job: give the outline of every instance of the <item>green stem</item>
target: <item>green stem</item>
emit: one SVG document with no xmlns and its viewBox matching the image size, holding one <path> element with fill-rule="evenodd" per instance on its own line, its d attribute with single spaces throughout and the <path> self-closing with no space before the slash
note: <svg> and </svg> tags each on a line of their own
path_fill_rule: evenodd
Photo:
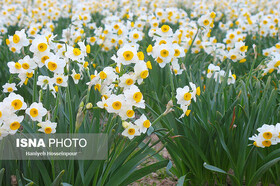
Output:
<svg viewBox="0 0 280 186">
<path fill-rule="evenodd" d="M 57 116 L 58 112 L 59 98 L 60 92 L 59 94 L 60 88 L 57 93 L 57 95 L 55 107 L 54 113 L 52 118 L 54 118 L 53 120 L 55 123 L 55 120 Z"/>
<path fill-rule="evenodd" d="M 185 56 L 184 63 L 186 66 L 187 64 L 187 56 L 191 54 L 191 50 L 194 44 L 194 42 L 196 38 L 198 35 L 200 29 L 199 27 L 193 39 L 192 38 L 192 42 Z"/>
<path fill-rule="evenodd" d="M 251 78 L 253 70 L 254 67 L 257 60 L 257 54 L 255 54 L 255 57 L 252 66 L 251 64 L 251 68 L 246 82 L 246 88 L 248 89 L 249 82 Z"/>
<path fill-rule="evenodd" d="M 173 74 L 171 68 L 171 66 L 168 67 L 170 67 L 169 72 L 170 76 L 169 80 L 170 78 L 171 92 L 171 98 L 173 102 L 175 99 L 175 88 L 173 78 Z"/>
<path fill-rule="evenodd" d="M 158 121 L 162 119 L 162 117 L 166 115 L 167 114 L 163 113 L 159 116 L 158 115 L 158 119 L 157 117 L 152 123 L 151 126 L 152 126 L 158 122 Z"/>
<path fill-rule="evenodd" d="M 88 86 L 86 98 L 85 107 L 89 102 L 91 88 L 91 86 Z M 82 123 L 84 123 L 84 129 L 86 127 L 85 124 L 85 120 L 88 110 L 86 110 L 84 116 Z M 75 129 L 75 133 L 78 133 L 80 127 Z M 87 74 L 89 77 L 90 78 L 89 70 L 88 72 L 87 70 Z"/>
<path fill-rule="evenodd" d="M 66 94 L 68 107 L 69 113 L 69 117 L 70 131 L 68 132 L 72 133 L 73 131 L 73 125 L 74 125 L 73 121 L 72 106 L 71 102 L 70 93 L 69 85 L 68 84 Z"/>
<path fill-rule="evenodd" d="M 55 164 L 54 166 L 54 160 L 51 160 L 52 174 L 53 179 L 54 181 L 56 177 L 55 176 L 55 166 L 54 168 Z"/>
<path fill-rule="evenodd" d="M 34 72 L 33 87 L 33 93 L 32 102 L 36 102 L 37 98 L 36 99 L 37 87 L 37 69 L 35 69 Z M 33 121 L 32 121 L 32 126 L 33 130 L 35 126 L 35 122 Z"/>
<path fill-rule="evenodd" d="M 38 99 L 36 99 L 37 87 L 37 69 L 35 69 L 34 72 L 33 87 L 33 97 L 32 101 L 34 102 Z"/>
<path fill-rule="evenodd" d="M 115 117 L 111 116 L 114 114 L 109 114 L 108 121 L 106 124 L 105 131 L 105 133 L 109 133 L 109 131 L 112 127 L 112 126 L 115 122 L 114 123 Z M 108 124 L 109 122 L 109 126 Z"/>
</svg>

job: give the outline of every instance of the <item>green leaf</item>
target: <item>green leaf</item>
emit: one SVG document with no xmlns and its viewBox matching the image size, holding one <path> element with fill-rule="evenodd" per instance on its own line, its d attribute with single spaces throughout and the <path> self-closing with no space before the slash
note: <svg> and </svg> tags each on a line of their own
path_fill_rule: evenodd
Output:
<svg viewBox="0 0 280 186">
<path fill-rule="evenodd" d="M 85 178 L 84 171 L 84 161 L 78 161 L 80 174 L 82 179 L 82 183 L 84 183 L 84 176 Z"/>
<path fill-rule="evenodd" d="M 276 158 L 266 163 L 257 170 L 254 175 L 253 175 L 248 183 L 248 186 L 249 186 L 253 185 L 252 186 L 256 185 L 256 184 L 263 174 L 272 166 L 277 163 L 280 159 L 280 157 Z"/>
<path fill-rule="evenodd" d="M 109 186 L 114 185 L 118 185 L 122 183 L 134 170 L 135 172 L 135 168 L 145 160 L 145 157 L 150 153 L 147 151 L 144 152 L 134 157 L 121 166 L 110 178 L 107 184 L 105 185 Z"/>
<path fill-rule="evenodd" d="M 34 182 L 31 182 L 25 185 L 26 186 L 33 186 L 34 184 Z"/>
<path fill-rule="evenodd" d="M 2 185 L 4 173 L 5 173 L 5 169 L 3 167 L 0 171 L 0 185 Z"/>
<path fill-rule="evenodd" d="M 73 186 L 70 184 L 66 183 L 62 183 L 62 186 Z"/>
<path fill-rule="evenodd" d="M 172 172 L 171 174 L 170 170 L 172 167 L 172 163 L 173 162 L 169 161 L 166 168 L 166 173 L 171 176 L 172 176 Z"/>
<path fill-rule="evenodd" d="M 96 175 L 97 175 L 96 172 L 99 167 L 99 166 L 101 162 L 99 161 L 92 161 L 91 165 L 89 167 L 86 172 L 85 177 L 84 185 L 89 185 L 95 174 Z"/>
<path fill-rule="evenodd" d="M 47 185 L 51 185 L 51 179 L 49 174 L 47 170 L 45 165 L 40 161 L 37 161 L 36 164 L 42 176 L 44 184 Z"/>
<path fill-rule="evenodd" d="M 208 164 L 205 162 L 204 162 L 203 166 L 207 169 L 212 171 L 224 174 L 229 175 L 232 179 L 237 185 L 241 185 L 240 184 L 237 178 L 234 176 L 219 168 Z"/>
<path fill-rule="evenodd" d="M 139 144 L 136 142 L 134 141 L 124 149 L 118 156 L 111 168 L 112 171 L 116 170 L 116 169 L 122 165 L 130 154 L 137 148 Z"/>
<path fill-rule="evenodd" d="M 152 126 L 150 127 L 149 128 L 147 132 L 148 137 L 149 136 L 154 132 L 154 128 Z"/>
<path fill-rule="evenodd" d="M 27 132 L 33 134 L 31 133 L 36 133 L 36 131 L 32 128 L 30 123 L 23 121 L 21 124 L 23 127 Z"/>
<path fill-rule="evenodd" d="M 53 40 L 51 41 L 55 43 L 66 44 L 64 41 Z"/>
<path fill-rule="evenodd" d="M 155 172 L 160 169 L 165 167 L 166 165 L 167 167 L 168 161 L 169 160 L 163 160 L 165 161 L 161 161 L 145 167 L 138 170 L 137 170 L 130 175 L 125 181 L 120 184 L 121 185 L 127 185 L 134 182 L 135 181 L 136 181 L 141 178 L 153 172 Z"/>
<path fill-rule="evenodd" d="M 62 178 L 62 177 L 65 172 L 65 170 L 62 170 L 53 182 L 52 185 L 53 186 L 60 186 L 60 185 Z"/>
<path fill-rule="evenodd" d="M 29 184 L 30 184 L 33 185 L 35 183 L 33 181 L 27 178 L 22 174 L 23 179 L 29 182 Z M 32 184 L 31 184 L 31 183 L 32 183 Z"/>
<path fill-rule="evenodd" d="M 217 167 L 210 165 L 205 162 L 203 165 L 206 169 L 216 172 L 222 173 L 225 174 L 229 174 L 227 172 Z"/>
<path fill-rule="evenodd" d="M 184 185 L 186 175 L 182 176 L 179 178 L 176 186 L 183 186 L 183 183 Z"/>
<path fill-rule="evenodd" d="M 22 180 L 20 176 L 19 170 L 17 168 L 16 173 L 16 178 L 18 185 L 19 186 L 23 186 Z"/>
</svg>

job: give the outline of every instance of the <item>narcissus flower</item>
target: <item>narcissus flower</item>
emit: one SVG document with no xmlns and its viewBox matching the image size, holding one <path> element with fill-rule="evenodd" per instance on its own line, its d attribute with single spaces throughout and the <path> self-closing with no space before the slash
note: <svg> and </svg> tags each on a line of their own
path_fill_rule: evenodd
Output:
<svg viewBox="0 0 280 186">
<path fill-rule="evenodd" d="M 178 58 L 174 58 L 174 59 L 171 64 L 172 71 L 173 71 L 175 75 L 179 75 L 182 74 L 183 70 L 183 68 L 182 70 L 178 62 Z"/>
<path fill-rule="evenodd" d="M 98 75 L 99 77 L 105 85 L 109 85 L 113 83 L 111 82 L 114 82 L 118 76 L 116 75 L 115 70 L 114 68 L 110 67 L 106 67 L 101 71 L 100 71 Z"/>
<path fill-rule="evenodd" d="M 83 77 L 82 73 L 76 73 L 76 72 L 73 68 L 71 76 L 74 81 L 75 84 L 78 84 L 79 82 Z"/>
<path fill-rule="evenodd" d="M 115 56 L 112 57 L 112 61 L 113 60 L 118 64 L 119 68 L 121 64 L 126 65 L 133 63 L 137 63 L 139 60 L 137 54 L 137 48 L 132 46 L 128 44 L 125 45 L 117 51 L 117 57 Z"/>
<path fill-rule="evenodd" d="M 190 116 L 189 115 L 191 111 L 191 110 L 188 109 L 191 103 L 190 103 L 186 105 L 180 105 L 181 110 L 182 108 L 183 114 L 178 118 L 182 118 L 186 116 Z"/>
<path fill-rule="evenodd" d="M 28 114 L 33 121 L 37 121 L 41 122 L 44 115 L 45 116 L 47 114 L 47 110 L 43 107 L 42 103 L 37 103 L 35 102 L 31 104 L 30 107 L 25 110 L 25 113 Z"/>
<path fill-rule="evenodd" d="M 130 86 L 134 85 L 135 81 L 136 83 L 136 78 L 134 74 L 133 73 L 131 74 L 124 74 L 120 77 L 120 81 L 119 86 L 125 88 L 125 89 L 130 87 Z"/>
<path fill-rule="evenodd" d="M 215 75 L 215 73 L 220 71 L 220 67 L 218 66 L 216 66 L 212 64 L 211 63 L 208 67 L 207 74 L 207 78 L 211 78 L 214 73 Z"/>
<path fill-rule="evenodd" d="M 130 123 L 128 127 L 122 132 L 122 135 L 128 137 L 130 139 L 132 139 L 136 136 L 140 136 L 139 127 L 131 123 Z"/>
<path fill-rule="evenodd" d="M 189 86 L 186 86 L 182 88 L 177 88 L 176 90 L 176 94 L 177 104 L 185 105 L 189 105 L 191 101 L 192 97 L 192 95 L 190 91 Z"/>
<path fill-rule="evenodd" d="M 151 128 L 151 123 L 143 113 L 140 118 L 135 121 L 135 124 L 139 127 L 140 133 L 146 133 L 147 130 L 150 126 Z"/>
<path fill-rule="evenodd" d="M 9 134 L 13 134 L 11 135 L 15 134 L 20 127 L 21 125 L 20 123 L 23 121 L 24 117 L 25 116 L 18 116 L 14 114 L 11 114 L 9 118 L 6 118 L 8 119 L 4 122 L 3 127 L 3 128 L 9 132 Z"/>
<path fill-rule="evenodd" d="M 122 108 L 118 114 L 119 114 L 119 116 L 123 119 L 121 120 L 125 120 L 129 118 L 134 118 L 135 116 L 135 112 L 132 107 L 132 106 L 133 105 L 128 102 L 126 100 L 122 106 Z"/>
<path fill-rule="evenodd" d="M 16 85 L 15 83 L 5 83 L 7 84 L 3 85 L 3 92 L 10 93 L 17 90 Z"/>
<path fill-rule="evenodd" d="M 269 139 L 274 138 L 279 136 L 277 135 L 279 134 L 275 133 L 275 127 L 274 125 L 270 125 L 264 124 L 263 126 L 257 129 L 258 133 L 259 131 L 265 139 Z"/>
<path fill-rule="evenodd" d="M 9 61 L 7 65 L 9 68 L 9 72 L 12 74 L 16 74 L 24 72 L 23 71 L 23 69 L 20 63 L 11 61 L 10 62 Z"/>
<path fill-rule="evenodd" d="M 200 94 L 200 92 L 196 92 L 201 89 L 197 89 L 196 85 L 194 83 L 190 82 L 189 85 L 190 83 L 192 98 L 195 102 L 196 100 L 196 95 Z"/>
<path fill-rule="evenodd" d="M 21 66 L 22 71 L 19 73 L 25 73 L 29 72 L 29 73 L 33 71 L 37 66 L 37 65 L 34 60 L 27 55 L 28 56 L 23 57 L 25 58 L 19 60 L 18 62 Z"/>
<path fill-rule="evenodd" d="M 259 133 L 260 134 L 256 134 L 249 138 L 249 140 L 255 141 L 254 142 L 253 144 L 257 147 L 262 147 L 262 148 L 266 147 L 270 147 L 271 145 L 275 145 L 280 142 L 280 123 L 278 123 L 274 126 L 275 125 L 269 125 L 265 124 L 261 127 L 257 129 Z"/>
<path fill-rule="evenodd" d="M 198 24 L 203 27 L 206 28 L 207 28 L 211 27 L 211 23 L 213 19 L 211 17 L 209 13 L 207 14 L 206 14 L 202 16 L 198 19 Z"/>
<path fill-rule="evenodd" d="M 42 128 L 38 129 L 39 132 L 42 132 L 46 134 L 51 134 L 56 133 L 56 131 L 57 123 L 49 121 L 49 120 L 42 122 L 41 122 L 37 124 L 37 125 Z"/>
<path fill-rule="evenodd" d="M 145 109 L 145 100 L 143 99 L 143 95 L 137 86 L 133 85 L 128 88 L 129 89 L 124 90 L 124 94 L 126 101 L 130 103 L 134 106 Z"/>
<path fill-rule="evenodd" d="M 191 91 L 189 87 L 190 86 L 184 86 L 186 87 L 180 88 L 180 87 L 176 89 L 176 94 L 177 104 L 179 104 L 181 109 L 183 110 L 183 114 L 178 118 L 181 118 L 185 116 L 189 116 L 189 115 L 191 111 L 189 108 L 189 107 L 191 104 L 191 102 L 192 98 L 195 102 L 196 100 L 196 95 L 200 95 L 200 87 L 196 87 L 196 85 L 194 83 L 190 82 L 189 85 L 190 83 Z"/>
<path fill-rule="evenodd" d="M 106 108 L 107 107 L 108 107 L 107 101 L 106 101 L 105 97 L 103 97 L 100 99 L 102 100 L 97 102 L 97 106 L 102 109 Z"/>
<path fill-rule="evenodd" d="M 129 40 L 133 42 L 134 43 L 138 41 L 142 40 L 142 35 L 144 34 L 136 29 L 132 30 L 129 34 Z"/>
<path fill-rule="evenodd" d="M 16 94 L 12 92 L 8 97 L 3 100 L 4 103 L 10 106 L 10 108 L 14 111 L 23 110 L 27 108 L 27 106 L 25 102 L 24 103 L 24 98 L 20 95 Z"/>
<path fill-rule="evenodd" d="M 28 46 L 29 45 L 29 41 L 26 36 L 25 31 L 23 28 L 21 31 L 16 31 L 14 35 L 13 36 L 9 36 L 9 47 L 12 52 L 15 52 L 20 53 L 21 48 L 25 46 Z"/>
<path fill-rule="evenodd" d="M 261 133 L 259 135 L 255 135 L 250 138 L 249 139 L 249 140 L 253 140 L 254 142 L 253 144 L 257 147 L 262 147 L 262 148 L 266 147 L 270 147 L 271 145 L 275 145 L 278 143 L 275 140 L 267 139 L 264 138 Z"/>
<path fill-rule="evenodd" d="M 140 84 L 144 81 L 142 80 L 145 79 L 149 76 L 149 72 L 146 64 L 144 61 L 139 61 L 139 62 L 135 64 L 134 69 L 135 77 L 137 81 L 138 84 Z"/>
<path fill-rule="evenodd" d="M 185 55 L 184 48 L 175 43 L 175 44 L 172 45 L 172 46 L 174 49 L 174 57 L 181 58 L 179 57 L 184 57 Z"/>
<path fill-rule="evenodd" d="M 68 78 L 69 77 L 62 74 L 55 74 L 53 78 L 51 79 L 54 85 L 55 84 L 59 86 L 66 87 L 67 87 L 68 83 L 67 84 Z"/>
<path fill-rule="evenodd" d="M 92 36 L 93 37 L 88 37 L 87 39 L 87 43 L 92 44 L 90 45 L 94 45 L 96 41 L 96 37 Z"/>
<path fill-rule="evenodd" d="M 157 34 L 162 37 L 164 38 L 165 37 L 169 37 L 173 35 L 173 32 L 169 25 L 162 25 L 160 29 L 159 27 L 156 31 L 156 35 Z"/>
<path fill-rule="evenodd" d="M 46 90 L 49 85 L 50 90 L 51 89 L 53 88 L 53 82 L 52 82 L 50 77 L 48 76 L 39 76 L 38 78 L 37 85 L 42 86 L 40 87 L 44 90 Z"/>
<path fill-rule="evenodd" d="M 59 56 L 53 55 L 55 56 L 50 56 L 50 58 L 45 61 L 45 64 L 48 69 L 52 72 L 59 74 L 62 74 L 64 72 L 64 68 L 66 65 L 66 64 L 65 60 L 58 57 Z"/>
<path fill-rule="evenodd" d="M 173 56 L 174 58 L 175 51 L 172 46 L 173 45 L 167 44 L 162 44 L 153 47 L 152 55 L 161 68 L 165 67 L 166 64 L 172 61 Z"/>
<path fill-rule="evenodd" d="M 67 53 L 66 51 L 65 56 L 69 58 L 74 61 L 82 62 L 84 61 L 84 57 L 87 56 L 86 51 L 86 47 L 84 43 L 85 42 L 79 42 L 78 44 L 80 48 L 76 48 L 75 46 L 75 48 L 70 46 L 67 47 Z"/>
<path fill-rule="evenodd" d="M 106 101 L 106 102 L 108 106 L 104 108 L 110 113 L 117 113 L 121 112 L 121 110 L 123 106 L 125 103 L 125 98 L 123 94 L 119 95 L 111 95 Z"/>
<path fill-rule="evenodd" d="M 234 84 L 236 80 L 236 76 L 234 73 L 233 75 L 231 71 L 229 71 L 227 83 L 229 84 L 227 85 Z"/>
<path fill-rule="evenodd" d="M 30 51 L 34 53 L 34 55 L 38 55 L 43 56 L 50 51 L 50 49 L 49 45 L 45 36 L 38 36 L 40 37 L 35 37 L 37 38 L 33 40 L 31 45 L 29 49 Z"/>
<path fill-rule="evenodd" d="M 33 58 L 34 60 L 37 64 L 39 68 L 41 68 L 45 65 L 47 60 L 51 58 L 54 58 L 55 57 L 53 53 L 49 52 L 46 52 L 42 53 L 35 53 Z"/>
</svg>

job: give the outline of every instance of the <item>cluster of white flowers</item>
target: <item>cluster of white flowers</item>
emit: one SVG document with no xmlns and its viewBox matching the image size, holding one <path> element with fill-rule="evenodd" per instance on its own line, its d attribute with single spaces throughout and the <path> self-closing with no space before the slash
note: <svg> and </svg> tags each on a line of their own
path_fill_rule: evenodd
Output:
<svg viewBox="0 0 280 186">
<path fill-rule="evenodd" d="M 126 44 L 117 51 L 117 55 L 115 55 L 111 58 L 116 62 L 116 68 L 109 67 L 105 67 L 102 71 L 93 75 L 91 81 L 87 84 L 90 86 L 94 86 L 95 89 L 99 91 L 102 97 L 101 101 L 97 102 L 97 106 L 103 109 L 104 108 L 107 112 L 116 114 L 120 116 L 122 120 L 126 123 L 124 126 L 126 128 L 123 135 L 128 136 L 131 138 L 141 133 L 145 133 L 147 131 L 140 127 L 147 129 L 151 126 L 147 122 L 146 116 L 142 115 L 140 119 L 136 120 L 135 123 L 139 127 L 140 133 L 138 132 L 138 128 L 130 122 L 135 118 L 135 109 L 145 109 L 145 101 L 141 92 L 137 85 L 140 85 L 149 75 L 148 69 L 152 67 L 150 62 L 145 63 L 143 51 L 138 52 L 137 53 L 138 49 L 137 45 L 132 45 Z M 127 66 L 133 67 L 133 71 L 123 72 L 126 67 Z M 144 116 L 145 120 L 142 120 Z"/>
<path fill-rule="evenodd" d="M 156 28 L 151 29 L 149 33 L 155 42 L 154 46 L 150 45 L 148 46 L 147 51 L 148 55 L 151 55 L 161 68 L 165 67 L 165 65 L 171 63 L 171 67 L 174 73 L 177 75 L 181 74 L 183 70 L 180 67 L 179 62 L 178 64 L 178 59 L 185 56 L 185 52 L 183 47 L 181 47 L 178 43 L 180 39 L 177 34 L 173 34 L 173 32 L 169 25 L 164 25 L 160 28 L 156 27 Z"/>
<path fill-rule="evenodd" d="M 128 122 L 124 121 L 123 124 L 122 124 L 125 129 L 122 133 L 122 135 L 126 136 L 130 139 L 131 139 L 135 136 L 138 136 L 142 134 L 140 133 L 146 133 L 148 128 L 151 127 L 151 123 L 143 113 L 140 118 L 134 121 L 134 123 L 130 122 Z"/>
<path fill-rule="evenodd" d="M 186 86 L 182 88 L 177 88 L 176 90 L 176 94 L 177 104 L 179 104 L 181 109 L 183 110 L 183 114 L 179 117 L 181 118 L 185 116 L 189 116 L 191 110 L 188 109 L 190 105 L 192 100 L 196 101 L 196 97 L 197 95 L 199 96 L 201 92 L 200 87 L 196 87 L 196 85 L 194 83 L 190 82 L 190 87 L 188 86 Z"/>
<path fill-rule="evenodd" d="M 42 122 L 43 117 L 47 114 L 47 110 L 43 107 L 42 103 L 38 103 L 34 102 L 28 107 L 24 100 L 24 98 L 18 94 L 11 92 L 8 97 L 4 98 L 4 99 L 0 104 L 0 139 L 10 134 L 12 135 L 16 133 L 20 128 L 21 124 L 19 124 L 23 121 L 24 117 L 23 115 L 19 115 L 19 111 L 24 110 L 27 115 L 31 118 L 31 120 L 39 122 L 38 125 L 40 128 L 38 131 L 46 133 L 46 134 L 55 133 L 56 129 L 56 123 L 52 123 L 48 120 Z"/>
<path fill-rule="evenodd" d="M 134 43 L 123 45 L 112 58 L 116 63 L 116 67 L 115 69 L 109 66 L 99 72 L 95 71 L 95 74 L 90 75 L 90 82 L 87 83 L 90 87 L 94 85 L 94 89 L 100 92 L 102 101 L 97 102 L 97 107 L 104 108 L 110 113 L 118 114 L 123 120 L 135 118 L 135 109 L 138 108 L 145 109 L 145 102 L 142 94 L 140 90 L 136 85 L 142 83 L 149 75 L 148 69 L 152 67 L 151 62 L 144 62 L 144 53 L 140 51 L 137 53 L 139 45 Z M 54 41 L 54 36 L 51 34 L 45 35 L 37 35 L 30 43 L 29 50 L 33 53 L 32 58 L 28 55 L 16 62 L 12 61 L 8 63 L 9 70 L 11 74 L 17 74 L 21 80 L 19 84 L 20 86 L 28 84 L 28 79 L 33 77 L 34 71 L 44 68 L 48 69 L 50 75 L 39 75 L 37 83 L 41 88 L 43 90 L 47 90 L 48 87 L 55 97 L 59 87 L 68 87 L 68 79 L 70 75 L 76 85 L 82 77 L 84 71 L 89 72 L 89 63 L 85 61 L 90 50 L 90 45 L 85 46 L 84 42 L 78 42 L 78 45 L 74 47 L 66 43 L 62 44 Z M 11 92 L 16 89 L 15 84 L 7 84 L 3 86 L 5 92 Z M 19 37 L 11 35 L 7 41 L 15 37 L 20 41 L 26 39 L 26 35 L 23 34 Z M 126 65 L 133 65 L 134 70 L 126 73 L 123 72 Z M 42 104 L 39 103 L 40 108 L 39 109 L 38 104 L 34 103 L 31 105 L 38 107 L 37 110 L 43 110 L 46 115 L 46 111 L 42 108 Z M 49 126 L 54 126 L 50 123 L 41 122 L 39 126 L 44 127 Z M 144 120 L 141 125 L 146 127 L 146 129 L 150 127 Z M 74 65 L 74 69 L 70 69 L 70 64 Z M 140 125 L 141 120 L 134 121 Z M 146 130 L 139 129 L 143 134 Z M 18 47 L 20 51 L 24 44 Z M 75 67 L 77 68 L 79 73 L 76 72 Z M 56 131 L 52 127 L 52 132 Z M 20 32 L 24 33 L 24 29 Z M 27 110 L 29 112 L 33 111 Z"/>
<path fill-rule="evenodd" d="M 263 50 L 263 54 L 268 57 L 265 62 L 265 64 L 262 69 L 263 71 L 262 75 L 265 76 L 265 75 L 273 73 L 275 71 L 278 73 L 276 74 L 280 74 L 280 43 L 277 43 L 276 45 L 270 48 Z"/>
<path fill-rule="evenodd" d="M 41 86 L 42 89 L 46 89 L 48 85 L 54 96 L 58 86 L 66 87 L 67 85 L 68 76 L 64 76 L 64 69 L 70 60 L 76 61 L 79 72 L 81 72 L 88 64 L 84 59 L 87 55 L 86 53 L 90 51 L 90 46 L 86 47 L 82 41 L 78 43 L 79 48 L 70 46 L 71 45 L 57 43 L 53 42 L 55 36 L 51 34 L 47 34 L 39 35 L 34 39 L 30 40 L 31 44 L 29 50 L 33 53 L 32 58 L 28 55 L 21 59 L 16 62 L 12 61 L 7 63 L 9 70 L 11 74 L 17 74 L 21 81 L 20 81 L 19 85 L 21 86 L 28 83 L 28 79 L 33 77 L 35 69 L 46 67 L 53 75 L 53 77 L 39 75 L 37 85 Z M 18 37 L 17 32 L 12 36 L 9 36 L 10 39 L 7 39 L 7 41 L 13 40 L 15 36 L 19 42 L 17 47 L 18 51 L 26 45 L 19 44 L 21 40 L 26 40 L 26 35 L 23 30 L 21 30 L 22 34 Z M 83 77 L 73 69 L 72 72 L 72 77 L 75 83 Z M 8 42 L 9 46 L 13 44 Z"/>
<path fill-rule="evenodd" d="M 203 49 L 222 62 L 224 59 L 229 58 L 235 61 L 246 62 L 245 53 L 247 48 L 243 42 L 246 36 L 245 32 L 242 28 L 234 29 L 229 29 L 223 43 L 218 43 L 215 37 L 211 37 L 211 33 L 215 21 L 220 21 L 223 15 L 223 5 L 216 5 L 218 11 L 214 12 L 214 4 L 210 3 L 205 6 L 203 1 L 197 1 L 191 5 L 192 11 L 189 16 L 185 10 L 178 8 L 175 1 L 164 2 L 153 1 L 149 2 L 143 1 L 138 1 L 135 7 L 133 2 L 121 1 L 107 1 L 103 3 L 96 1 L 85 2 L 83 1 L 76 5 L 76 1 L 68 1 L 60 2 L 54 0 L 50 1 L 36 1 L 29 4 L 26 8 L 22 8 L 16 3 L 12 2 L 5 4 L 1 10 L 5 18 L 10 12 L 17 16 L 13 22 L 2 20 L 10 25 L 14 25 L 18 22 L 29 28 L 26 32 L 29 37 L 36 37 L 40 35 L 48 36 L 55 28 L 55 23 L 60 17 L 67 18 L 71 18 L 72 25 L 62 31 L 62 37 L 61 41 L 67 42 L 69 48 L 74 44 L 84 40 L 91 45 L 97 44 L 101 46 L 102 50 L 107 51 L 127 45 L 139 47 L 137 42 L 143 39 L 146 31 L 148 28 L 148 34 L 155 42 L 153 46 L 150 44 L 146 51 L 163 67 L 168 63 L 170 63 L 172 71 L 177 75 L 181 74 L 184 69 L 184 65 L 180 60 L 191 47 L 191 53 L 198 53 Z M 20 47 L 29 45 L 24 32 L 21 31 L 10 37 L 5 41 L 9 46 L 11 51 L 20 52 Z M 101 20 L 102 25 L 97 26 L 90 14 L 100 12 L 105 18 Z M 158 27 L 162 23 L 168 23 L 175 24 L 179 23 L 179 28 L 174 33 L 168 24 Z M 75 56 L 71 49 L 66 55 L 72 55 L 72 59 L 81 60 L 85 55 Z M 58 44 L 55 46 L 60 54 L 65 50 L 65 45 Z M 237 9 L 241 6 L 233 2 L 233 9 Z M 116 12 L 118 6 L 123 7 Z M 3 29 L 3 34 L 7 32 L 7 29 Z M 86 30 L 90 31 L 90 35 L 87 34 Z M 80 46 L 81 51 L 85 48 Z M 249 6 L 243 3 L 242 3 L 243 6 Z M 52 6 L 52 10 L 47 8 Z M 75 54 L 80 53 L 77 50 Z"/>
<path fill-rule="evenodd" d="M 69 68 L 69 61 L 72 60 L 76 62 L 78 71 L 80 72 L 88 65 L 84 59 L 87 54 L 86 53 L 90 48 L 85 46 L 83 42 L 79 42 L 77 47 L 73 47 L 69 45 L 55 42 L 54 41 L 55 36 L 51 33 L 46 33 L 41 35 L 39 31 L 34 39 L 27 39 L 26 32 L 23 28 L 21 31 L 16 31 L 13 36 L 9 36 L 5 43 L 9 46 L 10 50 L 16 53 L 21 53 L 23 47 L 28 47 L 31 54 L 24 57 L 16 62 L 12 61 L 8 62 L 9 72 L 12 74 L 17 74 L 19 79 L 20 79 L 19 86 L 26 85 L 28 84 L 28 80 L 34 76 L 34 73 L 40 69 L 45 68 L 49 71 L 48 75 L 38 75 L 38 82 L 33 82 L 40 86 L 44 91 L 48 88 L 55 97 L 59 86 L 63 87 L 67 87 L 68 83 L 68 75 L 64 73 L 65 67 Z M 47 110 L 43 107 L 42 103 L 33 102 L 28 109 L 26 108 L 26 104 L 20 95 L 16 95 L 12 92 L 17 90 L 15 83 L 6 83 L 3 87 L 3 92 L 11 93 L 3 102 L 0 107 L 3 112 L 2 116 L 4 124 L 3 127 L 7 130 L 10 126 L 9 134 L 14 134 L 20 126 L 20 124 L 23 120 L 24 116 L 17 117 L 9 111 L 10 106 L 15 107 L 19 105 L 25 106 L 15 110 L 25 110 L 26 114 L 30 116 L 31 120 L 38 121 L 39 131 L 48 134 L 56 132 L 57 123 L 47 120 L 42 122 L 42 118 L 47 114 Z M 72 69 L 72 73 L 71 75 L 75 83 L 78 83 L 82 76 L 80 73 L 76 73 L 75 69 Z M 16 120 L 11 124 L 11 119 Z M 13 100 L 19 101 L 13 103 Z M 8 104 L 9 108 L 5 108 Z M 7 122 L 5 118 L 9 119 Z"/>
<path fill-rule="evenodd" d="M 219 83 L 221 83 L 226 76 L 226 72 L 223 70 L 221 70 L 219 66 L 216 66 L 212 64 L 211 63 L 208 67 L 207 72 L 207 78 L 211 78 L 212 76 L 217 82 L 219 79 Z M 227 81 L 228 85 L 230 84 L 234 84 L 236 79 L 236 75 L 234 73 L 233 75 L 231 71 L 229 71 Z"/>
<path fill-rule="evenodd" d="M 36 84 L 44 91 L 50 90 L 54 97 L 60 88 L 67 87 L 71 78 L 76 85 L 82 80 L 87 81 L 89 86 L 93 86 L 102 96 L 97 106 L 121 117 L 126 127 L 124 135 L 128 134 L 128 125 L 136 130 L 132 137 L 146 131 L 135 127 L 140 125 L 135 113 L 136 109 L 145 109 L 145 101 L 139 86 L 149 75 L 149 70 L 154 62 L 162 68 L 169 65 L 172 72 L 176 75 L 182 74 L 188 64 L 184 63 L 186 54 L 196 54 L 206 52 L 211 58 L 211 63 L 208 67 L 206 77 L 221 81 L 226 80 L 228 84 L 235 84 L 236 76 L 230 68 L 228 75 L 223 69 L 224 63 L 231 62 L 245 63 L 248 47 L 245 43 L 247 36 L 253 35 L 253 41 L 259 36 L 264 37 L 276 37 L 279 29 L 280 7 L 278 0 L 250 0 L 246 1 L 226 0 L 216 0 L 212 1 L 198 0 L 194 2 L 183 0 L 179 6 L 177 0 L 154 0 L 148 1 L 108 0 L 104 1 L 92 0 L 59 0 L 6 0 L 0 2 L 0 43 L 5 43 L 13 55 L 24 55 L 20 60 L 8 62 L 9 72 L 16 75 L 20 80 L 19 84 L 8 83 L 3 86 L 3 92 L 10 93 L 17 90 L 16 86 L 29 85 L 29 79 L 37 80 Z M 189 114 L 188 106 L 194 97 L 200 94 L 200 89 L 190 82 L 190 87 L 178 88 L 176 98 L 185 115 Z M 268 56 L 266 63 L 263 69 L 263 75 L 275 71 L 280 72 L 280 43 L 263 51 L 263 55 Z M 94 46 L 104 52 L 117 50 L 111 59 L 115 64 L 97 69 L 104 69 L 96 71 L 97 62 L 88 55 Z M 18 26 L 21 30 L 8 34 L 8 26 Z M 62 21 L 65 26 L 57 36 L 55 30 Z M 218 25 L 218 32 L 223 32 L 217 38 L 213 32 L 214 26 Z M 41 122 L 41 127 L 55 124 Z M 41 104 L 36 102 L 38 109 L 44 110 Z M 190 9 L 189 15 L 181 5 Z M 151 126 L 146 123 L 146 129 Z M 51 127 L 53 132 L 56 127 Z M 144 126 L 144 121 L 140 127 Z"/>
<path fill-rule="evenodd" d="M 275 145 L 279 143 L 280 141 L 280 123 L 275 124 L 277 125 L 269 125 L 265 124 L 261 127 L 256 130 L 260 133 L 258 135 L 256 134 L 250 138 L 248 139 L 254 141 L 253 145 L 254 144 L 257 147 L 262 147 L 262 148 L 266 147 L 270 147 L 271 145 Z"/>
</svg>

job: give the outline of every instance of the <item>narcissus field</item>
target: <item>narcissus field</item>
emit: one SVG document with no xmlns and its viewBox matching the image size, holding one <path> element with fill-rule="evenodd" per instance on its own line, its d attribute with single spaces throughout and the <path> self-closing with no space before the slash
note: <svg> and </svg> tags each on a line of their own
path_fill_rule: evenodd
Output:
<svg viewBox="0 0 280 186">
<path fill-rule="evenodd" d="M 108 156 L 105 160 L 0 160 L 0 185 L 83 185 L 87 186 L 150 185 L 142 182 L 143 178 L 152 179 L 151 175 L 161 170 L 163 177 L 173 180 L 172 185 L 249 185 L 280 185 L 280 88 L 280 5 L 279 0 L 167 0 L 1 0 L 0 8 L 0 139 L 19 133 L 42 133 L 49 135 L 56 133 L 103 133 L 109 135 Z M 166 150 L 169 156 L 163 156 L 162 150 Z M 159 185 L 171 185 L 165 183 Z"/>
</svg>

